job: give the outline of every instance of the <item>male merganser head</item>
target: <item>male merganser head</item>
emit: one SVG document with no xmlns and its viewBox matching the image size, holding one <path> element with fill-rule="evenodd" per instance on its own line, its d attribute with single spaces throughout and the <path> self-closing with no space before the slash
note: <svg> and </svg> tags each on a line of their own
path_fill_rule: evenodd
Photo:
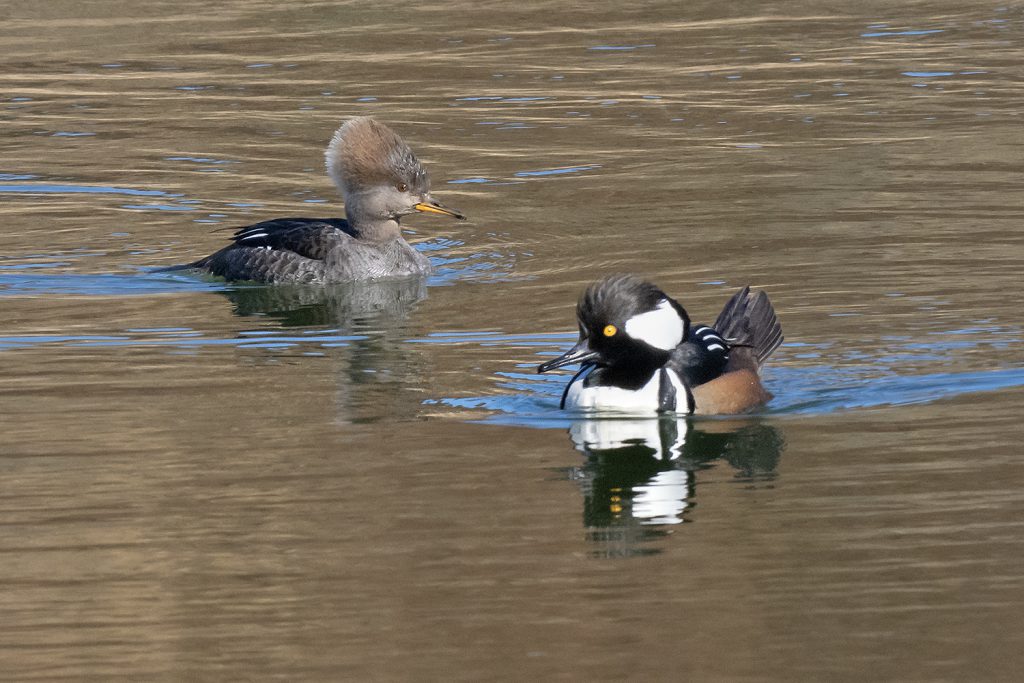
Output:
<svg viewBox="0 0 1024 683">
<path fill-rule="evenodd" d="M 583 291 L 576 310 L 579 332 L 578 342 L 564 354 L 537 367 L 539 373 L 579 362 L 581 369 L 568 383 L 560 407 L 588 411 L 645 415 L 661 413 L 690 414 L 696 413 L 713 414 L 745 412 L 764 404 L 772 396 L 762 387 L 758 374 L 759 367 L 783 340 L 781 328 L 766 294 L 743 288 L 728 301 L 713 326 L 692 326 L 688 315 L 681 305 L 653 284 L 631 275 L 617 275 L 601 279 Z"/>
<path fill-rule="evenodd" d="M 690 325 L 689 317 L 683 307 L 653 284 L 631 275 L 617 275 L 604 278 L 589 286 L 583 293 L 577 305 L 576 312 L 580 334 L 578 343 L 569 351 L 558 358 L 541 365 L 538 371 L 543 372 L 574 363 L 583 363 L 642 372 L 666 364 L 673 350 L 687 337 Z"/>
</svg>

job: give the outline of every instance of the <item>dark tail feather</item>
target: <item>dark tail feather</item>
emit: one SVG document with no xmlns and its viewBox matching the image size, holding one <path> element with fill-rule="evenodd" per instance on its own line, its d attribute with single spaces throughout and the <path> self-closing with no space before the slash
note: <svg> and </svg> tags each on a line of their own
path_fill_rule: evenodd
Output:
<svg viewBox="0 0 1024 683">
<path fill-rule="evenodd" d="M 759 290 L 752 293 L 748 285 L 738 292 L 727 302 L 715 323 L 715 330 L 734 347 L 747 347 L 756 359 L 757 365 L 761 366 L 782 342 L 783 338 L 781 327 L 767 294 Z"/>
<path fill-rule="evenodd" d="M 202 263 L 198 261 L 192 263 L 175 265 L 157 268 L 149 272 L 152 273 L 167 273 L 193 269 L 198 267 Z"/>
<path fill-rule="evenodd" d="M 209 268 L 211 260 L 220 254 L 220 251 L 210 255 L 189 263 L 181 264 L 158 268 L 150 272 L 159 273 L 177 272 L 187 270 L 199 270 Z"/>
</svg>

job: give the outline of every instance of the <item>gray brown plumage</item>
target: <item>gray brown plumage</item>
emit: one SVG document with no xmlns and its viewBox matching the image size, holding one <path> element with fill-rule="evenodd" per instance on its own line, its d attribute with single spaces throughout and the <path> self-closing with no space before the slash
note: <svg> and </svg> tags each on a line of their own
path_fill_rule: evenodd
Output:
<svg viewBox="0 0 1024 683">
<path fill-rule="evenodd" d="M 444 207 L 431 197 L 428 174 L 408 145 L 390 128 L 370 118 L 360 117 L 348 121 L 336 130 L 326 150 L 327 171 L 345 200 L 346 219 L 304 217 L 273 219 L 239 229 L 232 236 L 232 243 L 211 255 L 189 264 L 164 270 L 195 269 L 233 281 L 252 281 L 268 283 L 328 283 L 430 274 L 430 260 L 406 242 L 401 233 L 400 218 L 418 212 L 442 214 L 461 219 L 465 218 L 458 212 Z"/>
<path fill-rule="evenodd" d="M 389 128 L 371 118 L 361 117 L 350 120 L 336 130 L 325 152 L 326 168 L 331 178 L 344 194 L 356 188 L 381 184 L 395 184 L 404 182 L 420 194 L 429 192 L 430 187 L 428 175 L 407 143 Z"/>
</svg>

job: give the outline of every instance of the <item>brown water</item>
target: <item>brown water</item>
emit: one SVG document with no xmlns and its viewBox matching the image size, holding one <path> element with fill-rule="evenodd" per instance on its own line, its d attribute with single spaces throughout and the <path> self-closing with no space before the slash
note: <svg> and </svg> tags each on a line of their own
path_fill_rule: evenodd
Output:
<svg viewBox="0 0 1024 683">
<path fill-rule="evenodd" d="M 1023 648 L 1024 470 L 1020 448 L 1024 369 L 1021 323 L 1024 9 L 1017 5 L 939 2 L 883 3 L 589 3 L 285 3 L 17 2 L 0 6 L 0 311 L 0 668 L 9 679 L 566 680 L 1018 680 Z M 636 271 L 657 281 L 703 322 L 744 282 L 769 290 L 788 336 L 766 375 L 776 399 L 764 416 L 673 425 L 569 423 L 554 410 L 566 376 L 537 378 L 532 369 L 573 340 L 572 306 L 582 285 L 609 271 Z M 466 224 L 425 217 L 409 223 L 440 269 L 427 283 L 320 290 L 245 288 L 149 271 L 214 251 L 228 228 L 275 216 L 341 213 L 322 170 L 322 148 L 338 122 L 369 113 L 396 127 L 429 165 L 437 196 L 471 216 Z"/>
</svg>

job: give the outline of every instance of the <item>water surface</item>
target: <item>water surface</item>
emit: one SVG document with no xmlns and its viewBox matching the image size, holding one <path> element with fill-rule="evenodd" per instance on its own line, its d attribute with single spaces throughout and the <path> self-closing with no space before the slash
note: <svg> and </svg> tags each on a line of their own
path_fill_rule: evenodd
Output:
<svg viewBox="0 0 1024 683">
<path fill-rule="evenodd" d="M 1023 487 L 1019 409 L 1024 392 L 1019 280 L 1023 268 L 1019 73 L 1024 15 L 1019 7 L 940 2 L 823 7 L 820 3 L 673 3 L 512 6 L 507 3 L 281 3 L 241 0 L 223 3 L 40 3 L 0 9 L 0 215 L 4 223 L 0 262 L 0 469 L 1 668 L 15 679 L 401 679 L 1014 680 L 1021 665 Z M 775 399 L 763 414 L 724 421 L 579 421 L 554 410 L 567 374 L 536 376 L 534 367 L 573 343 L 573 302 L 588 281 L 612 271 L 640 272 L 678 297 L 696 321 L 710 322 L 734 290 L 747 283 L 769 290 L 787 337 L 765 372 Z M 342 211 L 322 169 L 322 149 L 340 120 L 367 113 L 394 125 L 428 165 L 437 195 L 471 220 L 409 219 L 410 236 L 438 268 L 429 280 L 320 289 L 248 287 L 153 270 L 213 252 L 233 227 L 281 215 L 337 215 Z"/>
</svg>

